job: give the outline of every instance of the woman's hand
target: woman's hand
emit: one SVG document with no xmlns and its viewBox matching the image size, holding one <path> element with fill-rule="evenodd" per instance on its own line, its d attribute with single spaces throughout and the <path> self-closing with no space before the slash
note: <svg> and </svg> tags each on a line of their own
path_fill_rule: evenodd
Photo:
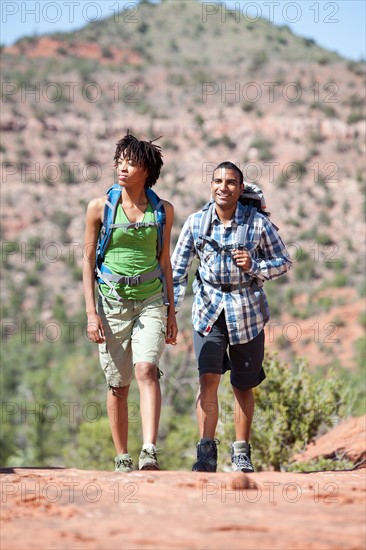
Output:
<svg viewBox="0 0 366 550">
<path fill-rule="evenodd" d="M 165 339 L 167 344 L 176 345 L 177 341 L 178 328 L 177 327 L 175 312 L 173 308 L 171 310 L 169 307 L 168 312 L 166 331 L 166 337 Z"/>
<path fill-rule="evenodd" d="M 88 337 L 92 343 L 102 344 L 105 340 L 105 335 L 101 319 L 97 313 L 87 315 L 87 331 Z"/>
</svg>

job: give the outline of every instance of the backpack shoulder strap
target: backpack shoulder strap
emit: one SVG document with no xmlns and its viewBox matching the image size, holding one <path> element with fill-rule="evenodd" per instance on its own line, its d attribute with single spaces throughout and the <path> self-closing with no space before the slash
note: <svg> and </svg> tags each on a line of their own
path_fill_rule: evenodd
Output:
<svg viewBox="0 0 366 550">
<path fill-rule="evenodd" d="M 204 244 L 205 238 L 207 237 L 211 223 L 212 217 L 212 211 L 214 207 L 214 201 L 210 201 L 210 202 L 205 204 L 202 209 L 202 215 L 199 229 L 198 238 L 196 242 L 196 250 L 200 250 Z"/>
<path fill-rule="evenodd" d="M 164 204 L 162 200 L 151 188 L 147 188 L 145 192 L 149 201 L 152 206 L 154 213 L 155 221 L 157 225 L 158 238 L 157 239 L 157 257 L 159 258 L 160 253 L 163 245 L 165 233 L 166 218 L 166 214 Z M 163 294 L 164 304 L 169 305 L 169 301 L 168 296 L 166 280 L 163 272 L 161 278 L 163 289 Z"/>
<path fill-rule="evenodd" d="M 245 247 L 247 242 L 247 236 L 248 230 L 252 223 L 257 212 L 257 208 L 254 206 L 245 204 L 247 205 L 243 205 L 244 210 L 242 223 L 238 225 L 237 240 L 237 245 L 241 247 Z M 207 237 L 211 223 L 212 217 L 212 210 L 215 204 L 212 200 L 202 208 L 203 213 L 201 218 L 198 238 L 196 242 L 196 249 L 201 250 Z"/>
<path fill-rule="evenodd" d="M 148 199 L 153 209 L 154 213 L 155 220 L 158 226 L 157 254 L 159 255 L 163 245 L 165 231 L 166 217 L 165 208 L 163 202 L 157 194 L 150 188 L 145 190 Z"/>
<path fill-rule="evenodd" d="M 243 223 L 238 226 L 238 231 L 237 236 L 238 244 L 241 248 L 245 248 L 247 244 L 247 237 L 249 228 L 253 222 L 258 209 L 254 206 L 248 205 L 243 205 L 244 207 Z"/>
<path fill-rule="evenodd" d="M 103 261 L 111 236 L 112 230 L 111 226 L 113 223 L 116 215 L 116 211 L 121 197 L 122 189 L 119 184 L 115 184 L 106 191 L 107 198 L 104 209 L 103 218 L 103 224 L 101 232 L 99 241 L 99 245 L 98 256 L 100 256 L 100 261 Z"/>
</svg>

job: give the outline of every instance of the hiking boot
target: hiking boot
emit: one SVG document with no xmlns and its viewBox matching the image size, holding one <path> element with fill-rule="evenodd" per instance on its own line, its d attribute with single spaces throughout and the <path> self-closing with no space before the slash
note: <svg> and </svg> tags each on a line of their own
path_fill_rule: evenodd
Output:
<svg viewBox="0 0 366 550">
<path fill-rule="evenodd" d="M 231 451 L 232 471 L 239 471 L 249 473 L 253 473 L 254 469 L 253 465 L 251 461 L 251 447 L 247 442 L 243 441 L 235 441 L 231 446 Z"/>
<path fill-rule="evenodd" d="M 118 472 L 122 472 L 127 473 L 132 471 L 133 469 L 133 462 L 131 456 L 128 454 L 120 454 L 116 456 L 115 461 L 115 471 Z"/>
<path fill-rule="evenodd" d="M 197 445 L 197 459 L 196 463 L 192 466 L 192 471 L 209 472 L 216 472 L 217 464 L 217 445 L 221 442 L 217 439 L 213 439 L 203 438 Z"/>
<path fill-rule="evenodd" d="M 156 450 L 153 446 L 149 446 L 148 448 L 142 449 L 139 458 L 139 470 L 160 470 L 157 459 Z"/>
</svg>

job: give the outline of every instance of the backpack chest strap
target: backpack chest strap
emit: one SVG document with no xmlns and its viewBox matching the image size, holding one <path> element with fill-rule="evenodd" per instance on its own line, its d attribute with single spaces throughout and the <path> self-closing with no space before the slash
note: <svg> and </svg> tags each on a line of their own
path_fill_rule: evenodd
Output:
<svg viewBox="0 0 366 550">
<path fill-rule="evenodd" d="M 205 243 L 208 243 L 212 245 L 212 246 L 220 251 L 229 252 L 235 249 L 238 249 L 243 248 L 243 245 L 239 243 L 227 244 L 222 244 L 211 237 L 206 235 L 199 235 L 196 247 L 200 250 L 202 250 Z"/>
<path fill-rule="evenodd" d="M 114 229 L 119 228 L 127 230 L 132 229 L 137 229 L 145 227 L 157 227 L 160 225 L 156 222 L 151 221 L 153 222 L 140 222 L 120 223 L 114 223 L 110 224 L 109 228 Z"/>
</svg>

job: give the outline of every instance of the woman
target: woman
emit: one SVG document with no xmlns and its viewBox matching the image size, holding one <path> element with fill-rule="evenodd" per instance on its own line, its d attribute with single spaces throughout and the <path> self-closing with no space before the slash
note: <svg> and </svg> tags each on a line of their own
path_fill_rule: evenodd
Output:
<svg viewBox="0 0 366 550">
<path fill-rule="evenodd" d="M 99 291 L 98 308 L 95 299 L 95 278 L 96 248 L 109 198 L 105 196 L 94 199 L 89 203 L 86 216 L 85 247 L 83 266 L 83 279 L 88 327 L 88 338 L 99 345 L 100 364 L 104 370 L 108 386 L 107 408 L 111 431 L 117 455 L 115 459 L 116 471 L 127 472 L 133 470 L 133 462 L 128 452 L 128 417 L 127 402 L 129 387 L 135 373 L 140 395 L 140 406 L 143 436 L 143 445 L 139 460 L 139 469 L 159 469 L 156 453 L 156 444 L 161 406 L 161 396 L 159 380 L 159 359 L 166 343 L 176 344 L 177 327 L 175 318 L 170 250 L 170 237 L 174 214 L 173 206 L 168 201 L 161 201 L 165 212 L 164 236 L 160 251 L 158 247 L 159 229 L 153 209 L 147 195 L 154 194 L 149 190 L 157 182 L 163 162 L 160 147 L 151 142 L 141 141 L 128 133 L 117 144 L 114 158 L 121 194 L 116 210 L 115 223 L 101 268 L 98 267 L 98 283 Z M 165 286 L 168 306 L 163 303 L 163 286 Z"/>
</svg>

